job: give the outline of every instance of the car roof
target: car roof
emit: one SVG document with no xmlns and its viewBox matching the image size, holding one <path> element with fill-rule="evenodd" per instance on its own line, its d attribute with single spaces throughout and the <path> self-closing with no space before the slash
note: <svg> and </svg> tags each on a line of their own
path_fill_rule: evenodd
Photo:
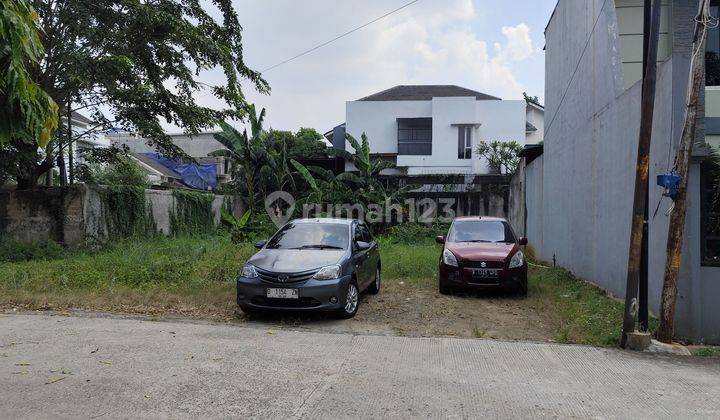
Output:
<svg viewBox="0 0 720 420">
<path fill-rule="evenodd" d="M 489 221 L 506 222 L 508 221 L 504 218 L 499 217 L 483 216 L 464 216 L 460 217 L 456 217 L 453 221 Z"/>
<path fill-rule="evenodd" d="M 315 223 L 338 224 L 342 224 L 349 225 L 359 220 L 357 219 L 330 218 L 298 218 L 300 219 L 295 219 L 291 221 L 292 223 L 305 224 Z"/>
</svg>

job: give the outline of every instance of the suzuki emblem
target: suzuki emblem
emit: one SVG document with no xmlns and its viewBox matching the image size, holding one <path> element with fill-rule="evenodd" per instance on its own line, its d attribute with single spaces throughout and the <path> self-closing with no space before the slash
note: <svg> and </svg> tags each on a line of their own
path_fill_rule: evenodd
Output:
<svg viewBox="0 0 720 420">
<path fill-rule="evenodd" d="M 487 262 L 481 262 L 481 264 L 480 264 L 482 268 L 485 268 L 487 264 L 485 263 Z"/>
</svg>

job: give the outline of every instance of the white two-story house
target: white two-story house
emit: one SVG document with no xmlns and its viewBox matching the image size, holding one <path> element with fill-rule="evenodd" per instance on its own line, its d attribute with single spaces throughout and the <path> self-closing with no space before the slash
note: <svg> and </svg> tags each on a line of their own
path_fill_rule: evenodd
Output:
<svg viewBox="0 0 720 420">
<path fill-rule="evenodd" d="M 372 153 L 395 162 L 397 166 L 395 173 L 409 175 L 442 175 L 446 174 L 475 175 L 490 173 L 487 162 L 476 155 L 475 148 L 481 142 L 504 141 L 515 141 L 522 145 L 526 144 L 526 136 L 538 137 L 538 123 L 528 125 L 527 117 L 529 112 L 535 115 L 537 108 L 530 111 L 525 100 L 505 100 L 455 85 L 400 85 L 358 100 L 347 102 L 345 131 L 359 140 L 363 132 L 367 135 Z M 339 139 L 332 138 L 334 147 L 352 147 Z M 333 136 L 337 138 L 343 126 L 338 126 Z M 345 170 L 353 170 L 352 165 L 348 163 Z"/>
</svg>

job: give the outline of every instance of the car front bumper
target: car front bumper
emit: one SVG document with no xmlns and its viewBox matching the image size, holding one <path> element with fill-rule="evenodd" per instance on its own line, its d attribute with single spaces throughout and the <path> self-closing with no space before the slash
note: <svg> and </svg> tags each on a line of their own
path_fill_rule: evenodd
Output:
<svg viewBox="0 0 720 420">
<path fill-rule="evenodd" d="M 347 275 L 338 279 L 328 280 L 317 280 L 311 279 L 296 283 L 288 283 L 284 284 L 264 281 L 259 278 L 251 278 L 239 277 L 237 281 L 237 302 L 240 306 L 257 309 L 297 311 L 333 311 L 344 307 L 347 288 L 351 281 L 351 276 Z M 298 289 L 299 299 L 273 299 L 267 298 L 267 288 Z M 332 302 L 333 297 L 336 301 Z"/>
<path fill-rule="evenodd" d="M 448 286 L 456 288 L 479 289 L 506 288 L 513 288 L 518 286 L 527 281 L 527 263 L 520 267 L 510 269 L 506 268 L 499 269 L 498 276 L 493 278 L 477 278 L 473 277 L 473 270 L 477 268 L 455 267 L 449 266 L 441 263 L 439 271 L 440 275 L 440 282 Z"/>
</svg>

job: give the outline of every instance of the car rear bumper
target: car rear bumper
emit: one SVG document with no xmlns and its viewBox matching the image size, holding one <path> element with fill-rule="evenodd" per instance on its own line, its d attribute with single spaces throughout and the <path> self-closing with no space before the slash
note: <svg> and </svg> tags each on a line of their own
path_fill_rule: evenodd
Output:
<svg viewBox="0 0 720 420">
<path fill-rule="evenodd" d="M 297 311 L 333 311 L 343 307 L 348 285 L 351 281 L 351 276 L 345 276 L 338 279 L 330 280 L 316 280 L 312 279 L 297 283 L 290 283 L 284 284 L 267 282 L 258 278 L 252 279 L 239 277 L 237 281 L 237 305 L 255 309 Z M 268 288 L 298 289 L 299 299 L 270 299 L 266 297 Z M 330 301 L 334 297 L 336 302 Z"/>
<path fill-rule="evenodd" d="M 441 263 L 439 272 L 440 276 L 440 282 L 448 286 L 456 288 L 477 289 L 508 288 L 515 288 L 527 281 L 527 264 L 517 268 L 509 269 L 504 268 L 500 269 L 499 274 L 496 278 L 476 278 L 472 276 L 473 268 L 453 267 Z"/>
</svg>

